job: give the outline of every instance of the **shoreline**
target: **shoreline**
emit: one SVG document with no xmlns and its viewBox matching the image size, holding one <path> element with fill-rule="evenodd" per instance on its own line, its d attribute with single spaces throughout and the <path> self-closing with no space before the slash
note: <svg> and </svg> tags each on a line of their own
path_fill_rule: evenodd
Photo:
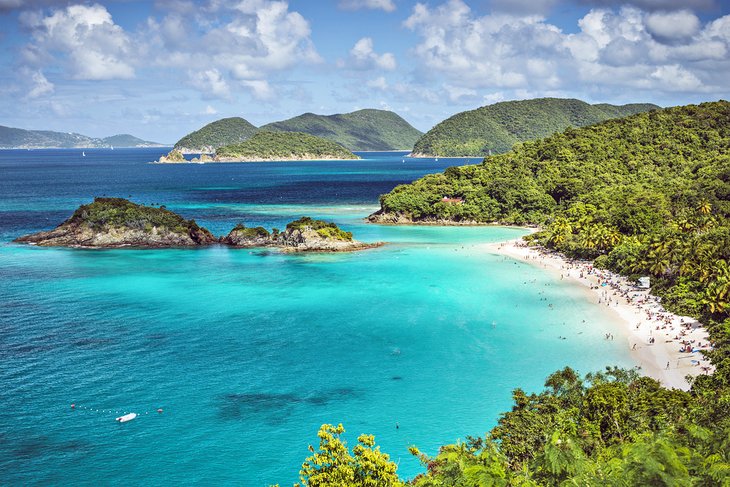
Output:
<svg viewBox="0 0 730 487">
<path fill-rule="evenodd" d="M 539 247 L 529 247 L 520 239 L 504 242 L 479 245 L 484 251 L 522 261 L 546 269 L 561 280 L 567 280 L 583 288 L 587 299 L 604 309 L 607 319 L 624 325 L 615 333 L 625 339 L 631 359 L 640 367 L 641 374 L 658 380 L 664 387 L 687 390 L 691 387 L 684 376 L 695 376 L 705 373 L 712 373 L 714 369 L 707 358 L 697 351 L 710 349 L 710 341 L 706 329 L 696 319 L 671 313 L 660 306 L 659 299 L 647 291 L 636 288 L 624 277 L 605 270 L 594 269 L 590 261 L 572 261 L 558 254 Z M 687 342 L 692 351 L 688 353 L 680 352 L 680 348 L 684 346 L 683 342 Z"/>
</svg>

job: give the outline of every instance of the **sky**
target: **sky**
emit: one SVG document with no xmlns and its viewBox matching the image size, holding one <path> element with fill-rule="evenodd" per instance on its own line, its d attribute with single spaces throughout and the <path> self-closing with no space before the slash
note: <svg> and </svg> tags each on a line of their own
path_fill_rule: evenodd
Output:
<svg viewBox="0 0 730 487">
<path fill-rule="evenodd" d="M 501 101 L 545 97 L 577 98 L 592 103 L 651 102 L 665 107 L 730 98 L 730 0 L 299 0 L 202 0 L 128 0 L 89 2 L 42 0 L 0 0 L 0 125 L 29 129 L 75 132 L 96 137 L 125 133 L 168 144 L 214 120 L 238 115 L 258 126 L 304 113 L 335 114 L 366 108 L 392 109 L 421 131 L 456 113 Z"/>
</svg>

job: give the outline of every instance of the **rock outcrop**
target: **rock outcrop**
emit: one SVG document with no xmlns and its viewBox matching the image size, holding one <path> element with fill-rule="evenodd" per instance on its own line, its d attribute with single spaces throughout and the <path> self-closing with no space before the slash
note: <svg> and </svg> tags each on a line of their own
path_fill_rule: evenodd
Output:
<svg viewBox="0 0 730 487">
<path fill-rule="evenodd" d="M 157 162 L 160 163 L 187 163 L 188 161 L 184 158 L 183 154 L 180 150 L 174 149 L 169 152 L 167 156 L 161 156 Z"/>
<path fill-rule="evenodd" d="M 225 244 L 237 247 L 276 247 L 286 251 L 294 251 L 343 252 L 361 250 L 377 247 L 383 245 L 382 243 L 366 243 L 353 240 L 351 233 L 341 230 L 335 224 L 304 217 L 288 224 L 284 232 L 279 232 L 276 228 L 270 233 L 262 227 L 248 228 L 240 224 L 221 240 Z"/>
<path fill-rule="evenodd" d="M 208 230 L 197 225 L 194 220 L 187 220 L 163 207 L 149 207 L 136 204 L 122 198 L 96 198 L 93 203 L 79 207 L 70 218 L 54 229 L 20 237 L 16 241 L 42 246 L 97 248 L 137 247 L 148 248 L 175 247 L 194 247 L 212 244 L 218 241 Z"/>
<path fill-rule="evenodd" d="M 242 224 L 237 225 L 227 236 L 218 238 L 192 220 L 187 220 L 163 207 L 150 207 L 136 204 L 121 198 L 96 198 L 93 203 L 80 206 L 71 217 L 54 229 L 20 237 L 14 241 L 33 245 L 86 248 L 116 248 L 127 247 L 144 248 L 193 247 L 220 244 L 236 247 L 275 247 L 287 251 L 310 251 L 333 252 L 360 250 L 379 246 L 383 243 L 364 243 L 353 240 L 351 233 L 341 230 L 335 224 L 304 217 L 288 224 L 284 232 L 275 229 L 271 232 L 262 227 L 248 228 Z"/>
</svg>

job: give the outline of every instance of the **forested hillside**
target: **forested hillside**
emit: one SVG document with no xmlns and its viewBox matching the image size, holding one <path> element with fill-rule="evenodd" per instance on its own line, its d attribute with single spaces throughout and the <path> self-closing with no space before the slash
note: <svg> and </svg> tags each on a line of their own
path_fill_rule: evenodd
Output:
<svg viewBox="0 0 730 487">
<path fill-rule="evenodd" d="M 308 113 L 283 121 L 265 125 L 260 129 L 274 131 L 292 131 L 306 133 L 331 140 L 353 151 L 369 151 L 410 150 L 422 134 L 396 113 L 384 110 L 364 109 L 352 113 L 331 115 L 327 116 Z"/>
<path fill-rule="evenodd" d="M 487 156 L 490 151 L 494 154 L 503 153 L 511 149 L 515 143 L 538 139 L 563 130 L 569 127 L 582 127 L 610 119 L 626 116 L 659 108 L 655 105 L 647 104 L 634 104 L 619 106 L 604 104 L 591 105 L 579 100 L 571 99 L 543 98 L 541 99 L 502 102 L 472 110 L 459 113 L 438 124 L 416 142 L 413 152 L 415 156 Z"/>
<path fill-rule="evenodd" d="M 416 486 L 693 486 L 730 486 L 730 222 L 730 103 L 723 101 L 646 113 L 566 132 L 520 146 L 507 154 L 487 158 L 482 164 L 450 168 L 443 174 L 426 176 L 412 184 L 400 186 L 380 200 L 384 211 L 409 215 L 415 221 L 433 219 L 542 224 L 542 230 L 532 239 L 569 255 L 595 259 L 594 264 L 631 276 L 653 275 L 654 290 L 669 309 L 695 316 L 708 326 L 713 348 L 706 352 L 716 369 L 712 375 L 698 375 L 689 392 L 663 389 L 655 379 L 638 376 L 635 371 L 611 369 L 581 377 L 567 367 L 547 378 L 544 391 L 534 395 L 515 389 L 512 410 L 502 414 L 496 427 L 485 435 L 442 447 L 436 456 L 428 457 L 414 447 L 410 451 L 422 461 L 426 472 L 407 483 Z M 340 478 L 352 479 L 352 485 L 402 485 L 407 482 L 397 477 L 395 463 L 377 448 L 371 436 L 361 435 L 351 454 L 340 438 L 343 428 L 324 425 L 319 434 L 320 443 L 301 467 L 303 485 L 334 486 Z"/>
<path fill-rule="evenodd" d="M 174 148 L 184 152 L 205 152 L 209 153 L 213 152 L 218 148 L 224 146 L 243 142 L 255 134 L 258 129 L 246 120 L 239 117 L 232 117 L 218 120 L 206 125 L 200 129 L 185 136 L 176 143 Z"/>
</svg>

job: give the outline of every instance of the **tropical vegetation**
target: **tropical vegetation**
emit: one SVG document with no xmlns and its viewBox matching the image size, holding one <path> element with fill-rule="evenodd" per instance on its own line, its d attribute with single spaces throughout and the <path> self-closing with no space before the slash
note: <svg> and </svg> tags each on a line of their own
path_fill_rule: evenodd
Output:
<svg viewBox="0 0 730 487">
<path fill-rule="evenodd" d="M 363 109 L 351 113 L 331 115 L 327 116 L 308 113 L 286 120 L 269 124 L 263 126 L 261 130 L 296 132 L 303 132 L 333 141 L 353 151 L 369 151 L 410 150 L 422 134 L 396 113 L 390 111 L 371 109 Z"/>
<path fill-rule="evenodd" d="M 218 148 L 224 146 L 243 142 L 255 134 L 258 129 L 248 121 L 240 117 L 231 117 L 218 120 L 206 125 L 200 129 L 190 133 L 183 137 L 175 144 L 174 149 L 192 152 L 213 152 Z"/>
<path fill-rule="evenodd" d="M 636 371 L 613 368 L 581 377 L 568 367 L 547 377 L 544 391 L 530 394 L 516 388 L 511 410 L 501 415 L 496 426 L 485 437 L 473 437 L 442 447 L 435 456 L 424 455 L 415 445 L 410 451 L 422 461 L 425 472 L 406 483 L 418 487 L 447 486 L 713 486 L 730 485 L 730 254 L 730 103 L 723 101 L 635 115 L 521 144 L 508 154 L 487 158 L 479 165 L 455 167 L 396 189 L 381 199 L 383 211 L 407 213 L 417 219 L 464 219 L 542 225 L 531 240 L 571 256 L 594 259 L 595 264 L 630 276 L 653 275 L 653 291 L 662 296 L 667 307 L 699 318 L 707 327 L 714 347 L 706 353 L 715 368 L 714 374 L 693 377 L 689 391 L 664 389 L 655 379 L 639 376 Z M 332 486 L 336 483 L 303 467 L 300 473 L 303 486 Z M 393 468 L 386 457 L 378 457 L 381 463 L 371 470 L 377 479 Z M 318 472 L 340 464 L 338 460 L 321 463 Z M 399 479 L 358 485 L 399 485 Z"/>
<path fill-rule="evenodd" d="M 267 160 L 326 159 L 357 159 L 358 157 L 340 145 L 331 141 L 304 133 L 290 132 L 276 132 L 260 131 L 244 142 L 222 147 L 216 150 L 216 157 L 225 160 Z"/>
<path fill-rule="evenodd" d="M 542 138 L 570 127 L 582 127 L 614 118 L 622 117 L 660 108 L 651 104 L 632 104 L 620 106 L 605 104 L 590 105 L 580 100 L 572 99 L 543 98 L 538 99 L 502 102 L 459 113 L 439 123 L 419 139 L 414 146 L 413 153 L 418 156 L 440 156 L 444 157 L 483 156 L 507 152 L 517 143 Z"/>
<path fill-rule="evenodd" d="M 326 239 L 348 241 L 352 241 L 353 235 L 351 232 L 342 230 L 334 223 L 310 218 L 306 216 L 287 224 L 286 229 L 288 231 L 301 230 L 301 231 L 309 229 L 313 230 L 321 237 Z"/>
</svg>

